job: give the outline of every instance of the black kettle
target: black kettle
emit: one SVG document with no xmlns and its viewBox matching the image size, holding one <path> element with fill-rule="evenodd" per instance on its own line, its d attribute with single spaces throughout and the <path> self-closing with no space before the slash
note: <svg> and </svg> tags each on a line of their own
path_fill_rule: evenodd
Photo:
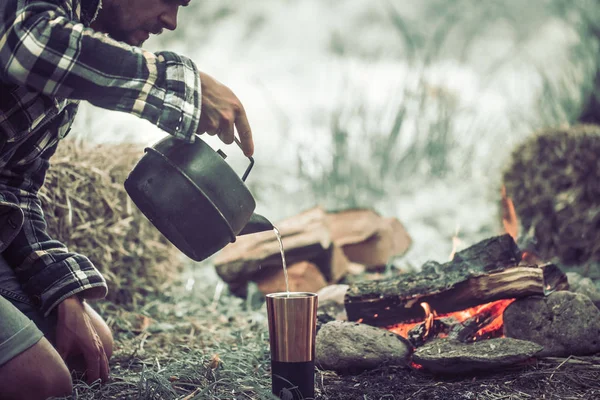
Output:
<svg viewBox="0 0 600 400">
<path fill-rule="evenodd" d="M 241 179 L 225 160 L 226 156 L 221 150 L 216 151 L 196 135 L 192 144 L 169 136 L 150 147 L 146 148 L 143 156 L 134 167 L 125 181 L 124 186 L 129 196 L 139 209 L 168 240 L 187 256 L 196 261 L 202 261 L 236 240 L 236 236 L 263 231 L 272 230 L 274 226 L 264 217 L 253 212 L 256 206 L 254 198 L 244 183 L 254 164 L 253 157 L 248 157 L 250 162 Z M 240 142 L 236 139 L 236 143 L 240 146 Z"/>
</svg>

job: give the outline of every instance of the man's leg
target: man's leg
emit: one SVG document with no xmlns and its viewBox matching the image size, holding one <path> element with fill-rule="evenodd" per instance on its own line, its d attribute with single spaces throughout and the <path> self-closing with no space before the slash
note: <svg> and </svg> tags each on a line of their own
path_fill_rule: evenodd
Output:
<svg viewBox="0 0 600 400">
<path fill-rule="evenodd" d="M 0 253 L 0 299 L 3 295 L 7 301 L 23 315 L 26 320 L 31 320 L 45 338 L 39 341 L 43 352 L 47 349 L 46 344 L 50 346 L 55 354 L 60 361 L 60 357 L 53 347 L 55 340 L 57 316 L 55 312 L 45 318 L 40 311 L 30 300 L 28 296 L 24 293 L 13 272 Z M 85 309 L 89 316 L 103 344 L 104 349 L 108 359 L 111 357 L 113 346 L 113 338 L 110 329 L 100 315 L 87 304 L 85 304 Z M 74 355 L 68 359 L 68 369 L 80 372 L 84 372 L 85 365 L 82 361 L 82 356 Z M 4 322 L 2 316 L 0 309 L 0 321 Z M 35 353 L 34 356 L 39 358 L 39 354 Z M 0 377 L 0 387 L 2 387 L 2 382 Z M 1 392 L 0 399 L 3 399 Z M 0 334 L 2 329 L 0 326 Z M 0 343 L 2 343 L 1 336 Z"/>
<path fill-rule="evenodd" d="M 69 372 L 64 362 L 49 341 L 43 337 L 42 332 L 10 302 L 0 295 L 0 399 L 44 399 L 54 396 L 58 397 L 70 395 L 72 391 L 72 384 Z"/>
</svg>

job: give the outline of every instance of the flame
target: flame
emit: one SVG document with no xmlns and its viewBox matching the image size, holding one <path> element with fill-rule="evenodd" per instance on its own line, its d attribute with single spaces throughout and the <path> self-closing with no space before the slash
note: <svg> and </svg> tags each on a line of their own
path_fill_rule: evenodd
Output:
<svg viewBox="0 0 600 400">
<path fill-rule="evenodd" d="M 424 337 L 425 339 L 430 335 L 435 319 L 442 318 L 454 318 L 459 324 L 470 318 L 488 312 L 497 316 L 494 320 L 484 327 L 477 331 L 475 338 L 485 336 L 487 333 L 494 332 L 503 326 L 503 320 L 502 315 L 504 310 L 515 299 L 504 299 L 480 305 L 463 310 L 455 312 L 439 315 L 435 312 L 427 302 L 420 303 L 425 312 L 423 320 L 415 322 L 392 325 L 387 327 L 386 329 L 408 339 L 408 332 L 416 326 L 424 322 L 426 330 Z M 440 338 L 442 335 L 438 335 Z"/>
<path fill-rule="evenodd" d="M 425 302 L 421 302 L 423 303 L 420 303 L 421 307 L 424 309 L 425 313 L 425 332 L 424 337 L 427 338 L 430 334 L 432 330 L 435 318 L 437 315 L 431 308 L 429 304 Z"/>
<path fill-rule="evenodd" d="M 517 240 L 519 228 L 518 219 L 515 209 L 514 204 L 511 198 L 507 196 L 504 184 L 501 189 L 502 220 L 505 232 L 509 234 L 514 240 Z"/>
<path fill-rule="evenodd" d="M 452 250 L 449 257 L 449 261 L 453 259 L 456 253 L 458 248 L 462 243 L 462 242 L 458 236 L 459 234 L 460 229 L 460 225 L 457 224 L 456 228 L 455 233 L 452 238 Z"/>
</svg>

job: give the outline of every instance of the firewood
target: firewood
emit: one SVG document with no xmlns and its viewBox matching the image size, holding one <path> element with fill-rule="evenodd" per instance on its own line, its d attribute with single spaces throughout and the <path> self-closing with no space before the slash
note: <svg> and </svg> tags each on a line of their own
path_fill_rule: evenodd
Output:
<svg viewBox="0 0 600 400">
<path fill-rule="evenodd" d="M 286 219 L 275 224 L 282 237 L 286 263 L 290 265 L 303 261 L 309 261 L 317 266 L 327 281 L 331 283 L 339 281 L 347 272 L 348 261 L 341 249 L 332 242 L 326 214 L 322 208 L 316 207 Z M 218 274 L 224 281 L 235 287 L 243 287 L 249 281 L 263 277 L 281 270 L 283 265 L 278 241 L 274 232 L 267 231 L 238 237 L 236 241 L 225 247 L 215 258 L 215 267 Z"/>
<path fill-rule="evenodd" d="M 424 313 L 419 303 L 426 302 L 441 315 L 502 299 L 509 299 L 535 295 L 543 295 L 550 289 L 568 289 L 566 277 L 556 266 L 549 264 L 544 266 L 520 265 L 521 254 L 513 239 L 508 234 L 482 241 L 456 254 L 451 262 L 441 264 L 430 262 L 425 264 L 420 272 L 402 274 L 399 278 L 358 282 L 351 284 L 346 294 L 345 303 L 349 321 L 358 321 L 377 326 L 385 326 L 422 319 Z"/>
<path fill-rule="evenodd" d="M 453 326 L 448 335 L 448 338 L 457 340 L 464 343 L 480 340 L 476 335 L 478 331 L 489 325 L 495 320 L 502 317 L 502 314 L 507 304 L 500 304 L 505 302 L 495 302 L 486 307 L 477 314 L 467 319 L 461 323 Z M 498 337 L 502 336 L 502 326 L 500 323 L 497 329 L 492 332 Z M 486 339 L 495 335 L 487 335 Z"/>
<path fill-rule="evenodd" d="M 327 217 L 333 242 L 341 247 L 347 257 L 351 262 L 361 264 L 368 268 L 385 266 L 392 257 L 401 255 L 407 251 L 411 243 L 411 239 L 401 223 L 395 218 L 383 218 L 373 210 L 367 209 L 351 209 L 328 214 Z"/>
<path fill-rule="evenodd" d="M 290 291 L 299 292 L 310 292 L 315 293 L 328 285 L 323 275 L 315 264 L 307 261 L 302 261 L 292 264 L 287 268 L 289 289 Z M 260 291 L 264 294 L 279 292 L 285 292 L 286 287 L 284 271 L 281 269 L 274 273 L 259 278 L 255 280 Z"/>
</svg>

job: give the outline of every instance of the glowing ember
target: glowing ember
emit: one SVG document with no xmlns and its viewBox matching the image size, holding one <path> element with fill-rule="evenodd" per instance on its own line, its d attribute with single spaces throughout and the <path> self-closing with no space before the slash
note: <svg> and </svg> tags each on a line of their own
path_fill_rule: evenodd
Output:
<svg viewBox="0 0 600 400">
<path fill-rule="evenodd" d="M 467 309 L 438 316 L 435 311 L 431 309 L 430 305 L 426 303 L 420 303 L 426 313 L 422 321 L 403 324 L 399 324 L 387 327 L 387 329 L 408 339 L 408 332 L 416 326 L 424 322 L 426 330 L 425 338 L 430 335 L 433 324 L 436 319 L 449 318 L 454 318 L 457 324 L 462 323 L 470 318 L 475 317 L 477 322 L 480 317 L 492 315 L 498 316 L 492 320 L 484 327 L 477 331 L 474 340 L 477 340 L 478 337 L 486 337 L 489 333 L 498 331 L 503 325 L 502 315 L 507 306 L 515 300 L 513 299 L 508 299 L 504 300 L 500 300 L 477 306 Z M 440 338 L 442 335 L 438 335 Z"/>
</svg>

